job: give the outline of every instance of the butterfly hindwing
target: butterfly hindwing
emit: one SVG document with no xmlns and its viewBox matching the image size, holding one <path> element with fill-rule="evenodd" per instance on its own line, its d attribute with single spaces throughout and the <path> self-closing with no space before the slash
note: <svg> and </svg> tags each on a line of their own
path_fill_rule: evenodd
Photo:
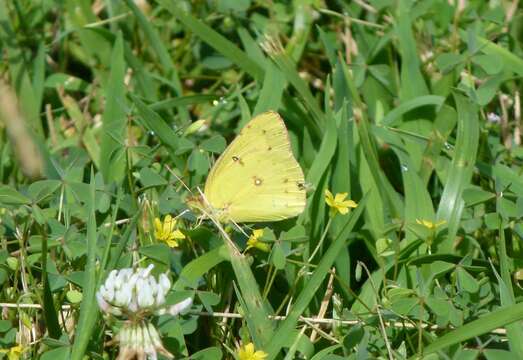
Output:
<svg viewBox="0 0 523 360">
<path fill-rule="evenodd" d="M 257 116 L 250 121 L 217 160 L 208 177 L 205 186 L 204 193 L 211 206 L 223 214 L 222 221 L 249 222 L 276 221 L 295 216 L 301 213 L 305 206 L 304 176 L 301 168 L 293 156 L 285 124 L 279 115 L 275 112 L 267 112 Z"/>
</svg>

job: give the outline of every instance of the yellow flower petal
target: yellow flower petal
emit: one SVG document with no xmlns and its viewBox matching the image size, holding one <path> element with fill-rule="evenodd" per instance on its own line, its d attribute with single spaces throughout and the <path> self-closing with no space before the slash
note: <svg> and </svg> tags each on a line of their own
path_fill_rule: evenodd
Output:
<svg viewBox="0 0 523 360">
<path fill-rule="evenodd" d="M 185 235 L 178 229 L 176 229 L 172 234 L 175 239 L 185 239 Z"/>
<path fill-rule="evenodd" d="M 326 202 L 328 206 L 333 207 L 334 205 L 334 198 L 332 193 L 327 189 L 325 189 L 325 202 Z"/>
<path fill-rule="evenodd" d="M 155 218 L 154 220 L 155 234 L 156 237 L 159 237 L 159 235 L 157 234 L 161 234 L 162 230 L 162 223 L 160 219 L 159 218 Z"/>
<path fill-rule="evenodd" d="M 268 354 L 260 350 L 256 351 L 255 351 L 253 343 L 249 343 L 238 349 L 238 356 L 239 360 L 263 360 L 267 358 Z"/>
<path fill-rule="evenodd" d="M 356 208 L 357 206 L 357 205 L 354 201 L 350 200 L 346 200 L 340 203 L 339 202 L 339 206 L 349 208 Z"/>
<path fill-rule="evenodd" d="M 259 350 L 255 352 L 253 358 L 256 360 L 263 360 L 267 358 L 268 354 L 260 350 Z"/>
<path fill-rule="evenodd" d="M 163 231 L 164 233 L 168 233 L 172 232 L 173 223 L 171 215 L 167 215 L 164 219 L 163 226 Z"/>
<path fill-rule="evenodd" d="M 177 247 L 179 244 L 177 240 L 185 239 L 185 235 L 178 229 L 176 229 L 177 220 L 170 215 L 166 215 L 163 221 L 163 223 L 159 218 L 155 218 L 154 222 L 155 228 L 155 236 L 158 241 L 165 242 L 168 246 L 173 247 Z"/>
<path fill-rule="evenodd" d="M 178 247 L 179 244 L 178 243 L 175 239 L 168 239 L 166 240 L 165 241 L 165 242 L 169 247 L 174 248 Z"/>
<path fill-rule="evenodd" d="M 430 230 L 434 230 L 438 227 L 446 223 L 446 221 L 444 220 L 438 221 L 440 222 L 435 223 L 429 220 L 421 219 L 416 219 L 416 223 L 421 225 L 425 227 Z"/>
<path fill-rule="evenodd" d="M 337 208 L 340 213 L 340 214 L 344 215 L 348 213 L 349 209 L 348 211 L 348 207 L 339 207 Z"/>
<path fill-rule="evenodd" d="M 346 193 L 338 193 L 335 195 L 334 202 L 339 204 L 339 203 L 343 202 L 348 195 L 348 193 L 344 192 Z"/>
<path fill-rule="evenodd" d="M 263 236 L 264 230 L 262 229 L 255 229 L 247 241 L 247 246 L 245 250 L 246 251 L 252 248 L 257 248 L 262 251 L 267 252 L 270 250 L 270 246 L 258 240 Z"/>
<path fill-rule="evenodd" d="M 337 212 L 341 213 L 343 215 L 348 213 L 349 208 L 353 208 L 357 207 L 357 203 L 350 199 L 346 200 L 348 194 L 347 192 L 341 193 L 337 193 L 334 197 L 332 194 L 327 188 L 325 191 L 325 200 L 327 204 L 330 208 L 330 213 L 329 211 L 331 217 L 335 216 Z"/>
</svg>

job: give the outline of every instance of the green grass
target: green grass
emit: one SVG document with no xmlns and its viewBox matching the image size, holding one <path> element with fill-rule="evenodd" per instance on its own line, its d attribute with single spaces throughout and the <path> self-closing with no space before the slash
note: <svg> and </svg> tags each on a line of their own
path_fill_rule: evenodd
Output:
<svg viewBox="0 0 523 360">
<path fill-rule="evenodd" d="M 166 349 L 179 359 L 234 359 L 239 345 L 252 342 L 271 359 L 523 359 L 522 266 L 523 208 L 521 96 L 523 10 L 517 1 L 378 0 L 356 1 L 154 1 L 0 1 L 0 244 L 0 358 L 83 359 L 116 359 L 119 347 L 113 341 L 122 323 L 101 313 L 94 295 L 111 270 L 155 264 L 154 274 L 167 273 L 174 286 L 166 301 L 172 305 L 189 296 L 195 301 L 188 313 L 152 317 Z M 186 206 L 187 197 L 203 184 L 214 161 L 251 117 L 271 109 L 279 112 L 286 122 L 293 151 L 305 173 L 308 205 L 298 217 L 275 223 L 240 224 L 245 234 L 262 227 L 271 251 L 245 250 L 247 237 L 233 225 L 221 230 Z M 176 249 L 155 238 L 154 218 L 179 215 L 178 225 L 186 237 Z M 330 218 L 324 190 L 347 194 L 360 205 L 348 214 Z M 422 219 L 439 225 L 433 228 L 420 224 Z M 17 344 L 23 347 L 23 355 L 13 355 Z M 466 4 L 459 11 L 452 3 Z"/>
</svg>

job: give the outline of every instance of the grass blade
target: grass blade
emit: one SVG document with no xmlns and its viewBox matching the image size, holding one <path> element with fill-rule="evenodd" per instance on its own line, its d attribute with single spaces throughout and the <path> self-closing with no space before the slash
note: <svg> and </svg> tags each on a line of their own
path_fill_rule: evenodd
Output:
<svg viewBox="0 0 523 360">
<path fill-rule="evenodd" d="M 286 86 L 286 82 L 282 80 L 282 74 L 272 63 L 268 63 L 266 70 L 262 88 L 257 102 L 252 115 L 254 116 L 266 111 L 279 109 L 283 93 Z"/>
<path fill-rule="evenodd" d="M 500 266 L 500 275 L 496 274 L 500 290 L 500 301 L 502 306 L 511 306 L 516 304 L 514 289 L 512 283 L 512 278 L 510 272 L 509 257 L 507 253 L 507 243 L 505 235 L 505 230 L 508 226 L 506 219 L 498 215 L 500 217 L 498 231 L 499 235 L 498 246 L 498 254 Z M 523 337 L 523 328 L 521 323 L 514 323 L 506 326 L 507 334 L 511 350 L 517 358 L 523 358 L 523 342 L 520 341 Z M 496 199 L 496 205 L 499 215 L 503 212 L 501 203 L 502 197 L 498 196 Z M 503 185 L 498 182 L 496 184 L 496 191 L 502 193 L 503 189 Z"/>
<path fill-rule="evenodd" d="M 152 110 L 136 96 L 129 94 L 129 96 L 136 106 L 142 123 L 148 130 L 153 131 L 162 143 L 167 146 L 173 150 L 177 150 L 179 142 L 179 138 L 175 131 L 170 127 L 166 123 L 156 112 Z"/>
<path fill-rule="evenodd" d="M 252 60 L 241 50 L 234 44 L 226 38 L 201 21 L 194 17 L 183 9 L 176 5 L 176 3 L 165 0 L 160 0 L 159 3 L 169 11 L 186 27 L 202 39 L 206 43 L 238 66 L 244 71 L 257 80 L 263 80 L 264 71 L 257 63 Z"/>
<path fill-rule="evenodd" d="M 62 333 L 58 320 L 58 317 L 53 298 L 50 287 L 47 270 L 47 265 L 48 247 L 47 249 L 48 241 L 47 234 L 45 230 L 41 229 L 43 234 L 42 239 L 42 247 L 41 251 L 42 261 L 41 259 L 42 267 L 42 278 L 41 280 L 44 287 L 43 290 L 43 312 L 46 325 L 50 337 L 54 339 L 59 339 Z"/>
<path fill-rule="evenodd" d="M 211 219 L 219 230 L 225 243 L 240 291 L 241 300 L 245 305 L 245 319 L 249 328 L 251 337 L 258 348 L 269 342 L 273 337 L 273 326 L 271 321 L 264 301 L 260 291 L 255 277 L 245 256 L 241 253 L 220 224 L 212 216 Z"/>
<path fill-rule="evenodd" d="M 173 286 L 173 290 L 182 290 L 186 287 L 194 287 L 197 280 L 223 261 L 229 260 L 226 246 L 223 245 L 209 251 L 188 263 L 181 272 L 178 279 Z"/>
<path fill-rule="evenodd" d="M 401 55 L 401 79 L 400 98 L 404 101 L 423 95 L 428 94 L 428 89 L 420 69 L 419 56 L 417 52 L 417 44 L 412 31 L 411 7 L 413 6 L 411 2 L 407 0 L 399 0 L 398 19 L 396 24 L 396 31 L 399 41 L 399 51 Z"/>
<path fill-rule="evenodd" d="M 105 92 L 106 106 L 103 115 L 103 130 L 100 149 L 100 170 L 104 176 L 105 181 L 109 183 L 113 181 L 120 182 L 123 178 L 125 174 L 126 161 L 125 154 L 125 131 L 127 119 L 124 107 L 125 101 L 125 90 L 124 79 L 126 68 L 123 53 L 123 43 L 122 34 L 119 32 L 114 45 L 109 80 L 106 86 Z"/>
<path fill-rule="evenodd" d="M 133 0 L 125 0 L 125 2 L 133 14 L 144 33 L 149 43 L 154 50 L 159 59 L 162 68 L 169 74 L 173 84 L 172 84 L 178 95 L 182 97 L 182 87 L 177 70 L 168 51 L 165 47 L 163 42 L 157 32 Z"/>
<path fill-rule="evenodd" d="M 310 278 L 288 313 L 286 318 L 280 325 L 266 348 L 269 360 L 275 359 L 282 347 L 286 342 L 287 337 L 295 327 L 298 320 L 305 310 L 318 289 L 324 280 L 340 251 L 346 244 L 346 240 L 362 213 L 366 205 L 367 197 L 364 197 L 359 203 L 358 207 L 350 214 L 346 222 L 323 256 Z"/>
<path fill-rule="evenodd" d="M 266 50 L 269 54 L 287 80 L 296 90 L 301 97 L 306 108 L 309 109 L 312 114 L 312 118 L 307 117 L 304 119 L 308 120 L 307 125 L 315 137 L 320 138 L 325 126 L 326 120 L 325 115 L 320 108 L 317 101 L 312 94 L 307 83 L 300 77 L 292 61 L 283 50 L 278 41 L 268 39 L 265 45 Z"/>
<path fill-rule="evenodd" d="M 352 76 L 349 72 L 345 63 L 340 62 L 341 68 L 344 74 L 346 84 L 351 93 L 354 110 L 354 115 L 357 125 L 361 148 L 366 162 L 367 162 L 370 173 L 377 187 L 382 200 L 390 210 L 393 216 L 398 217 L 402 217 L 402 202 L 383 172 L 379 164 L 377 150 L 370 133 L 369 121 L 363 110 L 364 108 L 357 89 L 354 83 Z"/>
<path fill-rule="evenodd" d="M 442 350 L 448 347 L 486 333 L 493 330 L 507 325 L 523 319 L 523 302 L 515 305 L 491 312 L 487 315 L 464 325 L 454 330 L 443 335 L 432 342 L 431 344 L 424 348 L 423 354 L 426 355 Z M 414 356 L 409 359 L 411 360 L 418 359 Z"/>
<path fill-rule="evenodd" d="M 80 307 L 78 325 L 75 330 L 75 336 L 72 351 L 72 360 L 80 360 L 84 358 L 84 355 L 93 332 L 95 324 L 99 316 L 98 306 L 95 299 L 97 280 L 96 263 L 97 241 L 97 234 L 95 208 L 95 182 L 93 173 L 92 172 L 89 190 L 90 190 L 89 205 L 88 203 L 89 212 L 87 224 L 87 258 L 84 272 L 85 274 L 85 280 L 83 290 L 83 298 Z"/>
<path fill-rule="evenodd" d="M 486 39 L 476 35 L 480 51 L 486 54 L 491 55 L 495 55 L 499 56 L 502 60 L 505 66 L 508 70 L 512 71 L 520 76 L 523 76 L 523 59 L 509 50 L 502 47 Z M 462 32 L 461 35 L 466 36 L 466 32 Z"/>
<path fill-rule="evenodd" d="M 198 95 L 191 95 L 168 99 L 160 101 L 154 103 L 149 106 L 151 110 L 157 111 L 166 110 L 176 107 L 182 107 L 190 105 L 200 104 L 210 102 L 214 100 L 219 99 L 219 96 L 210 94 L 202 94 Z"/>
</svg>

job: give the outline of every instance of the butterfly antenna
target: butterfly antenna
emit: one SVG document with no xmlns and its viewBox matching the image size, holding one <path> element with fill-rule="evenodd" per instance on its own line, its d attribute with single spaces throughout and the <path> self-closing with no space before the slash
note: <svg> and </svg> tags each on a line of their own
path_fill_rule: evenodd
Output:
<svg viewBox="0 0 523 360">
<path fill-rule="evenodd" d="M 232 220 L 231 221 L 239 231 L 243 234 L 248 238 L 249 236 L 237 223 Z"/>
<path fill-rule="evenodd" d="M 175 220 L 187 213 L 191 211 L 188 209 L 186 209 L 183 211 L 174 218 Z"/>
<path fill-rule="evenodd" d="M 170 173 L 181 183 L 188 192 L 192 195 L 192 191 L 190 189 L 180 177 L 167 165 L 165 165 L 165 166 Z"/>
</svg>

